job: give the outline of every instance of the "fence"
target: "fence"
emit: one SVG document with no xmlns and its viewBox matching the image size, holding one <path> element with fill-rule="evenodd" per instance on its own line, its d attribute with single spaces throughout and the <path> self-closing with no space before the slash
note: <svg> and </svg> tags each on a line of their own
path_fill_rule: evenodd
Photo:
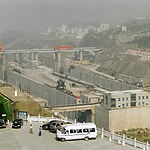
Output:
<svg viewBox="0 0 150 150">
<path fill-rule="evenodd" d="M 122 135 L 114 134 L 114 132 L 110 132 L 105 130 L 102 128 L 103 129 L 98 128 L 98 136 L 99 134 L 101 138 L 107 137 L 109 140 L 110 141 L 112 141 L 113 140 L 118 142 L 118 144 L 122 144 L 123 145 L 127 144 L 134 147 L 143 149 L 144 150 L 150 150 L 150 146 L 148 142 L 146 143 L 141 142 L 135 139 L 127 138 L 124 134 Z"/>
<path fill-rule="evenodd" d="M 39 115 L 37 116 L 30 116 L 28 113 L 27 121 L 31 123 L 34 122 L 42 122 L 40 123 L 45 122 L 49 122 L 53 120 L 59 120 L 72 123 L 76 123 L 78 121 L 74 120 L 71 120 L 67 118 L 67 117 L 62 119 L 58 118 L 51 116 L 53 117 L 43 117 Z"/>
</svg>

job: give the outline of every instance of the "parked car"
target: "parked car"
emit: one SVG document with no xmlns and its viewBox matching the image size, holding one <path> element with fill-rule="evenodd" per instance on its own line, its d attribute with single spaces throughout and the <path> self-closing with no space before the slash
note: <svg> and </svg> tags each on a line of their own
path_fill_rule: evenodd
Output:
<svg viewBox="0 0 150 150">
<path fill-rule="evenodd" d="M 42 125 L 42 129 L 45 130 L 49 130 L 50 126 L 50 122 L 47 123 Z"/>
<path fill-rule="evenodd" d="M 21 125 L 21 121 L 17 120 L 14 120 L 12 126 L 12 128 L 21 128 L 22 124 Z"/>
<path fill-rule="evenodd" d="M 0 128 L 6 128 L 6 124 L 4 119 L 0 119 Z"/>
<path fill-rule="evenodd" d="M 49 130 L 50 128 L 50 124 L 56 121 L 57 120 L 53 120 L 49 121 L 49 122 L 42 125 L 42 129 L 45 130 Z"/>
<path fill-rule="evenodd" d="M 61 126 L 65 124 L 65 122 L 63 122 L 65 121 L 55 120 L 51 122 L 50 125 L 49 131 L 55 133 L 56 133 L 57 129 L 59 129 Z"/>
<path fill-rule="evenodd" d="M 71 122 L 67 122 L 60 120 L 51 120 L 51 121 L 42 125 L 42 129 L 45 130 L 50 130 L 48 131 L 56 133 L 57 129 L 59 128 L 64 124 L 71 124 Z"/>
<path fill-rule="evenodd" d="M 19 118 L 15 119 L 15 120 L 21 123 L 21 127 L 23 124 L 23 120 L 24 119 Z"/>
</svg>

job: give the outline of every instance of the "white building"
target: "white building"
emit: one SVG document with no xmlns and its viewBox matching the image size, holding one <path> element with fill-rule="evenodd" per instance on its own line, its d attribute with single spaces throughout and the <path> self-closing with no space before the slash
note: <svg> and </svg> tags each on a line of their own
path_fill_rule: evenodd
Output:
<svg viewBox="0 0 150 150">
<path fill-rule="evenodd" d="M 66 25 L 62 25 L 62 29 L 61 27 L 62 31 L 62 32 L 67 33 L 68 33 L 68 26 Z"/>
<path fill-rule="evenodd" d="M 137 107 L 146 106 L 150 106 L 150 92 L 145 91 L 141 90 L 130 90 L 126 91 L 114 91 L 106 93 L 105 93 L 104 97 L 103 106 L 109 108 L 120 108 Z"/>
<path fill-rule="evenodd" d="M 121 29 L 122 32 L 126 32 L 127 31 L 127 27 L 126 26 L 122 26 Z"/>
</svg>

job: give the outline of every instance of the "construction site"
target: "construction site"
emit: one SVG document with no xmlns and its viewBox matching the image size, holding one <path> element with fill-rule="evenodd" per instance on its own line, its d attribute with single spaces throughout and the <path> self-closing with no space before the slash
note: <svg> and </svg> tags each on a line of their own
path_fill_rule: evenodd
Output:
<svg viewBox="0 0 150 150">
<path fill-rule="evenodd" d="M 13 50 L 6 50 L 1 53 L 1 69 L 0 79 L 6 84 L 11 85 L 12 90 L 17 92 L 17 96 L 15 96 L 9 92 L 6 93 L 6 96 L 15 101 L 16 110 L 27 111 L 29 114 L 34 115 L 40 114 L 41 115 L 50 116 L 55 113 L 60 116 L 69 118 L 73 120 L 75 119 L 80 122 L 95 122 L 98 127 L 103 127 L 108 130 L 113 131 L 120 131 L 124 129 L 137 128 L 149 128 L 150 124 L 146 117 L 150 109 L 148 100 L 145 106 L 136 107 L 138 104 L 132 105 L 132 96 L 128 95 L 131 102 L 127 105 L 121 104 L 117 104 L 117 99 L 115 100 L 117 105 L 113 106 L 113 102 L 111 97 L 109 97 L 111 91 L 127 91 L 133 90 L 135 95 L 139 87 L 132 84 L 123 82 L 119 79 L 101 72 L 97 71 L 98 65 L 83 59 L 84 53 L 101 53 L 101 49 L 93 47 L 74 48 L 69 46 L 62 46 L 49 49 L 39 49 Z M 7 91 L 7 87 L 1 89 L 2 94 Z M 122 117 L 118 116 L 122 111 Z M 141 113 L 141 116 L 138 116 L 137 113 Z M 132 118 L 129 117 L 132 112 Z M 26 98 L 22 96 L 26 94 Z"/>
</svg>

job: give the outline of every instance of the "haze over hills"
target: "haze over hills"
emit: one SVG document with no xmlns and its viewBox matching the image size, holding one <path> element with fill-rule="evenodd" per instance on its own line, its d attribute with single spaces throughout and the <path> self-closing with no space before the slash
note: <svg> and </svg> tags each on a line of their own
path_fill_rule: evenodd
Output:
<svg viewBox="0 0 150 150">
<path fill-rule="evenodd" d="M 46 34 L 35 32 L 34 33 L 13 31 L 4 32 L 1 36 L 0 42 L 1 41 L 5 49 L 18 49 L 47 48 L 51 48 L 57 45 L 72 45 L 76 46 L 77 42 L 79 46 L 88 47 L 93 47 L 103 48 L 102 53 L 98 54 L 94 57 L 89 54 L 84 54 L 84 59 L 90 60 L 92 62 L 100 64 L 98 70 L 104 72 L 122 79 L 127 82 L 133 82 L 131 83 L 140 82 L 149 83 L 150 81 L 149 77 L 150 71 L 150 60 L 144 60 L 142 56 L 133 55 L 125 53 L 127 49 L 136 50 L 144 52 L 150 52 L 150 27 L 149 29 L 150 23 L 150 17 L 144 17 L 142 18 L 137 18 L 128 22 L 123 24 L 123 26 L 127 27 L 127 31 L 122 31 L 122 27 L 111 28 L 110 30 L 101 32 L 96 34 L 93 30 L 88 34 L 86 34 L 84 38 L 80 40 L 70 38 L 66 37 L 62 38 L 58 36 L 54 36 L 54 34 Z"/>
<path fill-rule="evenodd" d="M 0 12 L 1 23 L 0 26 L 0 33 L 7 31 L 16 31 L 14 30 L 23 31 L 30 31 L 28 32 L 37 31 L 46 31 L 49 26 L 59 26 L 63 24 L 70 24 L 73 22 L 79 22 L 92 23 L 90 22 L 107 23 L 113 25 L 121 24 L 126 21 L 130 19 L 134 18 L 138 16 L 144 16 L 149 15 L 149 11 L 150 1 L 148 0 L 91 0 L 43 0 L 45 1 L 37 0 L 26 0 L 22 1 L 18 0 L 0 0 L 1 7 Z"/>
</svg>

